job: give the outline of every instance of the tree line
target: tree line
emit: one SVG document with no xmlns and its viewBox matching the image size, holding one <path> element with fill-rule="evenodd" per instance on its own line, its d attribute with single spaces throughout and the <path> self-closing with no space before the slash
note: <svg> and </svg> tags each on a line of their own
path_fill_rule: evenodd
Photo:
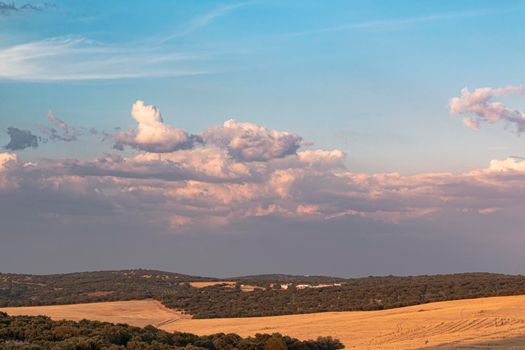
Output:
<svg viewBox="0 0 525 350">
<path fill-rule="evenodd" d="M 124 324 L 114 324 L 103 322 L 83 320 L 79 322 L 69 321 L 54 321 L 44 316 L 9 316 L 5 313 L 0 313 L 0 348 L 8 350 L 12 349 L 27 350 L 151 350 L 259 350 L 335 350 L 344 348 L 341 342 L 330 337 L 321 337 L 315 340 L 303 341 L 276 333 L 272 334 L 258 334 L 253 337 L 243 338 L 236 334 L 226 334 L 222 333 L 206 336 L 198 336 L 193 334 L 177 332 L 171 333 L 160 330 L 152 326 L 147 326 L 143 328 L 135 327 Z"/>
<path fill-rule="evenodd" d="M 508 275 L 484 273 L 471 273 L 444 275 L 401 277 L 392 276 L 356 278 L 338 281 L 342 285 L 337 287 L 296 289 L 292 285 L 287 291 L 279 288 L 279 281 L 271 282 L 271 275 L 265 275 L 260 280 L 255 276 L 249 276 L 250 283 L 265 286 L 265 288 L 246 293 L 240 289 L 240 280 L 235 289 L 222 286 L 213 286 L 202 288 L 191 287 L 187 282 L 201 280 L 218 280 L 155 271 L 139 270 L 131 270 L 44 276 L 18 275 L 0 274 L 0 306 L 20 306 L 81 303 L 152 298 L 159 300 L 166 306 L 189 313 L 195 318 L 242 317 L 267 316 L 333 311 L 378 310 L 448 300 L 525 294 L 525 277 L 520 275 Z M 322 277 L 316 277 L 315 281 L 322 281 Z"/>
</svg>

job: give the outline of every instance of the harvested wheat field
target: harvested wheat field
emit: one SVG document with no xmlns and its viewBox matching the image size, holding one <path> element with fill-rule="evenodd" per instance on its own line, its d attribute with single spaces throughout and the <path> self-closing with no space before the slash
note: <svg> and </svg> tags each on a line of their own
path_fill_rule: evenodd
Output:
<svg viewBox="0 0 525 350">
<path fill-rule="evenodd" d="M 41 315 L 46 315 L 56 320 L 63 319 L 73 320 L 77 321 L 83 319 L 97 320 L 115 323 L 127 323 L 131 325 L 139 326 L 154 325 L 158 327 L 162 326 L 166 322 L 172 322 L 179 319 L 190 318 L 190 316 L 165 307 L 159 302 L 155 300 L 135 300 L 133 301 L 126 301 L 104 302 L 84 304 L 42 306 L 32 307 L 24 307 L 2 308 L 0 310 L 11 315 L 28 315 L 32 316 Z"/>
<path fill-rule="evenodd" d="M 441 302 L 381 311 L 349 312 L 337 312 L 269 317 L 197 320 L 165 308 L 157 302 L 151 300 L 56 306 L 9 308 L 0 310 L 13 315 L 28 314 L 32 315 L 45 314 L 57 319 L 64 318 L 77 320 L 84 318 L 116 322 L 124 322 L 141 326 L 149 323 L 170 331 L 181 331 L 195 333 L 201 335 L 222 332 L 232 332 L 244 336 L 260 333 L 278 332 L 302 339 L 307 339 L 328 335 L 338 338 L 350 349 L 376 349 L 380 350 L 407 349 L 506 349 L 525 349 L 525 296 L 510 296 Z"/>
<path fill-rule="evenodd" d="M 203 288 L 213 286 L 223 286 L 226 288 L 235 288 L 237 282 L 233 281 L 219 281 L 217 282 L 189 282 L 189 283 L 192 287 L 199 288 Z M 251 292 L 255 290 L 256 289 L 264 289 L 263 287 L 252 285 L 245 285 L 243 283 L 240 287 L 242 291 L 247 292 Z"/>
<path fill-rule="evenodd" d="M 189 282 L 189 283 L 192 287 L 199 288 L 209 287 L 211 286 L 224 285 L 225 287 L 234 288 L 236 284 L 236 282 L 232 281 L 214 281 L 212 282 L 206 281 L 204 282 Z"/>
</svg>

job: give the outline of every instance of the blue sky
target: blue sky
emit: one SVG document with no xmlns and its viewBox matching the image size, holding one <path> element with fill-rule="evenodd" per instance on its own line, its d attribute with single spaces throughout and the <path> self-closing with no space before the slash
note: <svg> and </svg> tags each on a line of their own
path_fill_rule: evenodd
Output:
<svg viewBox="0 0 525 350">
<path fill-rule="evenodd" d="M 524 38 L 524 1 L 237 1 L 59 1 L 47 3 L 24 0 L 0 4 L 0 146 L 0 223 L 0 238 L 9 245 L 0 245 L 0 264 L 15 272 L 48 272 L 140 266 L 203 274 L 227 275 L 264 272 L 317 273 L 347 275 L 430 273 L 480 270 L 522 272 L 525 266 L 518 258 L 525 247 L 522 216 L 525 187 L 525 154 L 521 134 L 525 129 L 524 47 L 519 39 Z M 271 260 L 263 250 L 252 252 L 253 246 L 277 247 Z M 30 244 L 29 260 L 16 252 Z M 101 251 L 95 258 L 83 248 Z M 324 259 L 310 259 L 318 249 Z M 141 244 L 149 246 L 143 254 L 137 250 Z M 254 261 L 239 264 L 247 256 Z"/>
<path fill-rule="evenodd" d="M 297 133 L 322 148 L 338 148 L 348 152 L 348 165 L 355 171 L 396 171 L 412 173 L 430 170 L 461 171 L 485 165 L 492 158 L 520 154 L 521 140 L 494 126 L 476 132 L 462 127 L 460 120 L 449 116 L 446 102 L 464 87 L 517 85 L 525 69 L 522 63 L 525 48 L 515 42 L 523 33 L 522 20 L 525 7 L 520 1 L 411 1 L 395 2 L 334 1 L 328 6 L 318 1 L 176 2 L 115 2 L 94 1 L 83 3 L 58 2 L 42 11 L 12 13 L 1 17 L 1 44 L 4 48 L 55 38 L 72 37 L 95 42 L 78 44 L 79 48 L 102 47 L 139 56 L 132 60 L 130 70 L 145 77 L 61 81 L 61 60 L 77 59 L 76 54 L 52 57 L 44 64 L 56 67 L 49 78 L 57 81 L 43 81 L 29 72 L 22 79 L 1 79 L 0 86 L 2 108 L 1 129 L 13 125 L 29 128 L 44 121 L 49 108 L 67 122 L 88 127 L 108 128 L 130 126 L 129 107 L 138 98 L 161 107 L 165 119 L 173 125 L 195 132 L 231 117 Z M 103 53 L 98 57 L 81 55 L 78 70 L 96 71 L 97 60 L 106 61 L 113 53 Z M 166 55 L 187 55 L 182 59 L 144 66 L 141 60 L 160 58 Z M 102 72 L 102 77 L 123 72 L 112 66 Z M 39 150 L 43 156 L 60 150 L 47 145 Z M 158 70 L 181 76 L 155 76 Z"/>
</svg>

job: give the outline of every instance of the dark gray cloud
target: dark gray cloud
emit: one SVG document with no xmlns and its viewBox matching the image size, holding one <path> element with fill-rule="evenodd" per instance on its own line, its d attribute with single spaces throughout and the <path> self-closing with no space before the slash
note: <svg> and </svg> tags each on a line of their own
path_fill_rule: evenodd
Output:
<svg viewBox="0 0 525 350">
<path fill-rule="evenodd" d="M 13 2 L 8 3 L 8 2 L 0 2 L 0 15 L 8 15 L 16 13 L 27 12 L 41 12 L 47 9 L 56 7 L 56 5 L 51 3 L 45 3 L 41 4 L 35 3 L 26 3 L 18 6 Z"/>
<path fill-rule="evenodd" d="M 18 10 L 18 9 L 14 3 L 8 3 L 0 2 L 0 14 L 5 15 L 9 14 L 13 12 L 17 12 Z"/>
<path fill-rule="evenodd" d="M 7 132 L 10 138 L 9 142 L 4 148 L 11 151 L 22 150 L 30 147 L 33 148 L 38 148 L 38 137 L 32 134 L 31 131 L 19 129 L 15 127 L 8 127 Z"/>
</svg>

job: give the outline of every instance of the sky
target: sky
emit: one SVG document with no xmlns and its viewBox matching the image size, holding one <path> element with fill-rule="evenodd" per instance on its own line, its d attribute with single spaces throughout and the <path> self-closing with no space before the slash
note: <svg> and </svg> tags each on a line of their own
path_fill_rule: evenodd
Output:
<svg viewBox="0 0 525 350">
<path fill-rule="evenodd" d="M 264 273 L 321 274 L 345 277 L 389 274 L 404 275 L 478 271 L 524 273 L 525 154 L 521 134 L 525 129 L 525 47 L 519 43 L 524 34 L 524 1 L 330 1 L 144 1 L 34 2 L 28 0 L 0 3 L 0 272 L 50 273 L 142 267 L 209 276 L 227 276 Z"/>
</svg>

